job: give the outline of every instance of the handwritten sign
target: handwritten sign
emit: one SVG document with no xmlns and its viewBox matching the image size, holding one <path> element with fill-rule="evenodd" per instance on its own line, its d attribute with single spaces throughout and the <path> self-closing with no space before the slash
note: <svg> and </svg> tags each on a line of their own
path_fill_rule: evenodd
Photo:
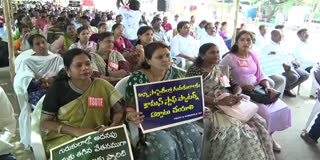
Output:
<svg viewBox="0 0 320 160">
<path fill-rule="evenodd" d="M 277 56 L 272 55 L 269 55 L 265 56 L 260 56 L 259 59 L 260 65 L 264 74 L 264 75 L 268 76 L 276 74 L 285 72 L 283 67 L 282 64 L 283 61 Z"/>
<path fill-rule="evenodd" d="M 143 122 L 139 125 L 144 133 L 147 133 L 158 130 L 171 127 L 198 120 L 202 118 L 203 113 L 204 103 L 202 83 L 202 79 L 201 75 L 196 77 L 186 78 L 182 79 L 165 81 L 143 84 L 136 85 L 134 86 L 137 110 L 138 112 L 142 112 L 145 117 Z"/>
<path fill-rule="evenodd" d="M 93 132 L 77 138 L 73 140 L 56 147 L 50 150 L 51 160 L 75 160 L 79 159 L 92 160 L 133 160 L 133 157 L 131 149 L 130 141 L 129 141 L 125 125 L 120 126 L 112 127 L 105 130 L 104 132 L 100 133 Z"/>
</svg>

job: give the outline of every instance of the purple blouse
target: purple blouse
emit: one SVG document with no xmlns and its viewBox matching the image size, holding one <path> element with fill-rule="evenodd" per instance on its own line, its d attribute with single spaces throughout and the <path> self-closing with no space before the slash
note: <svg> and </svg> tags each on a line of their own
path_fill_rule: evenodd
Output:
<svg viewBox="0 0 320 160">
<path fill-rule="evenodd" d="M 259 84 L 262 80 L 266 79 L 266 76 L 263 75 L 257 56 L 254 53 L 250 52 L 251 56 L 248 58 L 244 59 L 239 57 L 235 54 L 231 53 L 227 55 L 222 59 L 221 64 L 223 65 L 227 65 L 230 67 L 231 75 L 234 79 L 241 87 L 245 85 L 251 85 L 255 86 Z"/>
</svg>

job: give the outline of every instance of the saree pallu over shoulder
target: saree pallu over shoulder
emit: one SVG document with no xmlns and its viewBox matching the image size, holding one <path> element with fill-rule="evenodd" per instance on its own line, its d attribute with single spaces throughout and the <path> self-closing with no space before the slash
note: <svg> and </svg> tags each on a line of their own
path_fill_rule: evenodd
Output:
<svg viewBox="0 0 320 160">
<path fill-rule="evenodd" d="M 65 105 L 60 108 L 57 114 L 57 121 L 63 124 L 74 127 L 85 128 L 94 128 L 101 125 L 109 125 L 111 122 L 111 108 L 123 97 L 111 84 L 104 80 L 100 79 L 95 79 L 90 86 L 81 96 Z M 53 131 L 48 131 L 44 139 L 44 142 L 47 152 L 52 148 L 64 143 L 73 139 L 72 135 L 59 134 Z"/>
</svg>

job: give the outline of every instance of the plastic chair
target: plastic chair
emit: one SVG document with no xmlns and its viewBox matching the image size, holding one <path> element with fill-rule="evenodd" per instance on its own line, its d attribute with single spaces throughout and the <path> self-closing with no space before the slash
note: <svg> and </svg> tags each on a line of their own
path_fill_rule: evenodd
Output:
<svg viewBox="0 0 320 160">
<path fill-rule="evenodd" d="M 132 122 L 128 121 L 128 129 L 130 133 L 129 136 L 131 143 L 134 147 L 135 147 L 139 140 L 139 131 L 137 126 Z M 126 76 L 128 77 L 125 77 L 118 82 L 115 87 L 123 96 L 125 98 L 126 89 L 127 85 L 127 82 L 130 76 Z"/>
<path fill-rule="evenodd" d="M 317 99 L 315 104 L 310 115 L 306 124 L 305 129 L 306 129 L 306 131 L 309 126 L 311 122 L 317 114 L 319 111 L 320 113 L 320 103 L 318 99 Z"/>
<path fill-rule="evenodd" d="M 314 96 L 316 92 L 317 89 L 320 89 L 320 85 L 316 79 L 315 77 L 315 73 L 316 67 L 313 67 L 310 72 L 310 74 L 312 78 L 312 85 L 310 93 L 310 96 Z"/>
<path fill-rule="evenodd" d="M 40 128 L 40 121 L 42 109 L 42 104 L 45 96 L 43 96 L 39 101 L 36 106 L 31 116 L 31 146 L 32 146 L 35 159 L 36 160 L 43 160 L 47 159 L 45 151 L 43 144 L 41 131 Z"/>
</svg>

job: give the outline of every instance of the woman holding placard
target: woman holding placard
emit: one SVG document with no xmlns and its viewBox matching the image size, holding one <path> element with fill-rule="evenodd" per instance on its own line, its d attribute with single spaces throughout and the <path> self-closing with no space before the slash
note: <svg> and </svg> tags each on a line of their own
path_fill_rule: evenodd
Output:
<svg viewBox="0 0 320 160">
<path fill-rule="evenodd" d="M 256 159 L 264 159 L 269 160 L 274 158 L 272 150 L 272 145 L 271 138 L 268 133 L 264 119 L 256 114 L 258 107 L 254 104 L 250 102 L 248 97 L 241 94 L 241 88 L 231 77 L 228 66 L 222 66 L 218 65 L 220 61 L 220 56 L 218 47 L 212 43 L 206 43 L 200 47 L 198 56 L 194 65 L 189 68 L 186 74 L 187 77 L 202 75 L 203 77 L 203 88 L 205 101 L 205 105 L 211 109 L 212 115 L 209 119 L 205 119 L 204 128 L 204 133 L 201 160 L 218 160 L 237 159 L 241 160 Z"/>
<path fill-rule="evenodd" d="M 71 140 L 75 137 L 78 137 L 94 131 L 96 127 L 105 126 L 114 126 L 122 123 L 124 112 L 124 102 L 121 95 L 111 84 L 104 80 L 99 78 L 95 79 L 90 78 L 93 71 L 91 64 L 91 56 L 85 51 L 81 49 L 72 49 L 67 51 L 63 58 L 64 61 L 65 71 L 60 72 L 56 80 L 49 90 L 44 100 L 40 125 L 41 129 L 46 132 L 44 139 L 45 148 L 47 153 L 52 148 Z M 103 131 L 106 127 L 102 127 L 99 131 Z"/>
<path fill-rule="evenodd" d="M 140 135 L 140 142 L 137 147 L 139 151 L 138 154 L 139 159 L 150 160 L 148 159 L 159 160 L 169 159 L 182 160 L 189 159 L 195 160 L 200 159 L 201 141 L 201 137 L 199 132 L 193 124 L 189 123 L 170 128 L 152 132 L 144 135 Z M 184 77 L 184 72 L 172 67 L 169 47 L 160 42 L 154 42 L 145 46 L 145 61 L 143 62 L 142 69 L 135 72 L 130 76 L 126 90 L 127 120 L 132 121 L 138 125 L 143 121 L 144 117 L 141 112 L 136 112 L 135 107 L 134 85 L 139 84 L 180 78 Z"/>
</svg>

